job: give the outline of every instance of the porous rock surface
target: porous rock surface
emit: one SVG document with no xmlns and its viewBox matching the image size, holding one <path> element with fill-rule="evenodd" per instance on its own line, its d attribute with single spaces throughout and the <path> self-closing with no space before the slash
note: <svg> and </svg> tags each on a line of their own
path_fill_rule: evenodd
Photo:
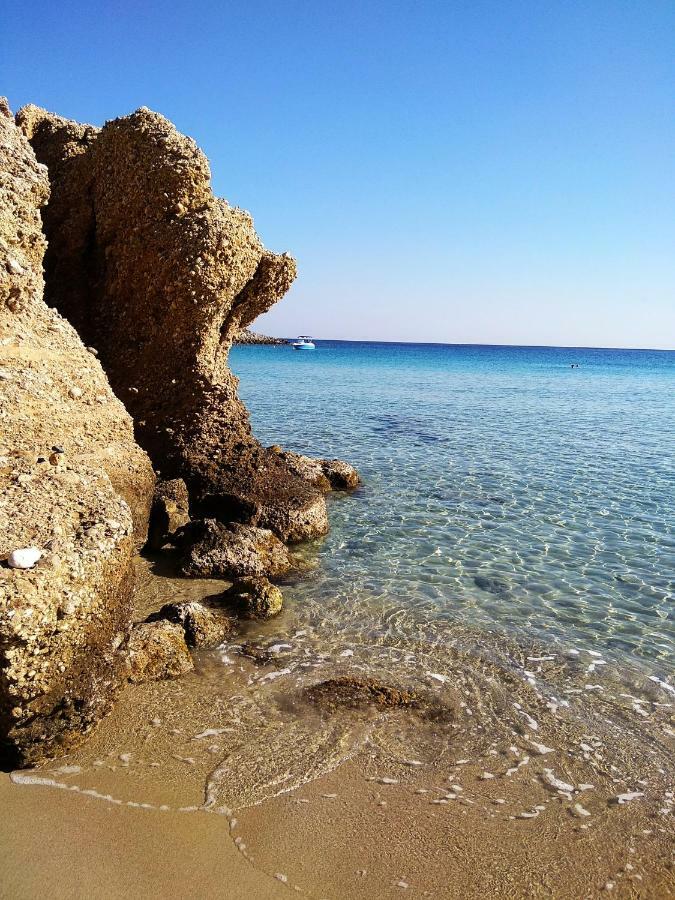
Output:
<svg viewBox="0 0 675 900">
<path fill-rule="evenodd" d="M 237 380 L 228 368 L 228 351 L 237 333 L 281 298 L 295 278 L 296 266 L 291 256 L 273 254 L 262 247 L 249 214 L 212 195 L 207 157 L 164 117 L 145 108 L 96 128 L 64 119 L 31 105 L 21 110 L 16 119 L 34 148 L 39 161 L 48 165 L 53 194 L 42 216 L 50 248 L 46 254 L 47 300 L 72 321 L 87 344 L 96 346 L 113 388 L 134 417 L 137 438 L 165 478 L 184 478 L 195 506 L 222 520 L 235 520 L 271 529 L 284 541 L 298 541 L 326 533 L 328 527 L 324 497 L 319 489 L 293 471 L 280 456 L 263 448 L 252 435 L 247 412 L 237 395 Z"/>
<path fill-rule="evenodd" d="M 283 593 L 265 577 L 248 576 L 236 579 L 228 590 L 224 592 L 220 599 L 226 604 L 231 605 L 238 610 L 239 614 L 246 618 L 257 619 L 268 619 L 280 614 L 283 604 Z"/>
<path fill-rule="evenodd" d="M 336 459 L 319 459 L 285 450 L 277 445 L 273 445 L 268 449 L 277 455 L 288 467 L 290 471 L 307 481 L 323 492 L 335 490 L 340 491 L 350 490 L 359 486 L 360 478 L 356 469 L 346 462 Z"/>
<path fill-rule="evenodd" d="M 235 622 L 225 614 L 221 608 L 196 601 L 187 602 L 175 602 L 166 604 L 157 612 L 148 617 L 147 622 L 165 620 L 180 625 L 183 629 L 187 646 L 199 649 L 208 649 L 216 647 L 235 631 Z"/>
<path fill-rule="evenodd" d="M 277 577 L 286 573 L 292 567 L 286 546 L 269 530 L 236 523 L 223 524 L 214 519 L 191 523 L 179 532 L 178 543 L 185 546 L 181 564 L 182 573 L 190 577 L 213 578 L 227 578 L 247 576 L 266 576 Z"/>
<path fill-rule="evenodd" d="M 136 683 L 174 678 L 193 670 L 194 664 L 186 643 L 184 631 L 181 625 L 164 620 L 140 623 L 134 627 L 129 638 L 127 662 L 129 682 Z"/>
<path fill-rule="evenodd" d="M 42 262 L 45 246 L 39 211 L 49 196 L 47 172 L 12 119 L 5 100 L 0 100 L 0 748 L 11 758 L 29 764 L 67 748 L 87 733 L 110 707 L 123 670 L 123 647 L 130 620 L 130 562 L 136 546 L 144 542 L 154 477 L 147 455 L 134 443 L 131 418 L 112 392 L 98 359 L 85 349 L 74 328 L 43 302 Z M 33 546 L 41 550 L 39 561 L 30 569 L 11 568 L 5 563 L 12 551 Z"/>
</svg>

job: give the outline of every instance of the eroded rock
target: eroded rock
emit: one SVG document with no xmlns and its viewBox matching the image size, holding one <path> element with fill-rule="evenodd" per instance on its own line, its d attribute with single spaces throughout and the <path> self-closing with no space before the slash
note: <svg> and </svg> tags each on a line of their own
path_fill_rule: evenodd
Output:
<svg viewBox="0 0 675 900">
<path fill-rule="evenodd" d="M 237 578 L 232 586 L 222 595 L 222 601 L 232 606 L 244 617 L 254 619 L 268 619 L 280 614 L 283 604 L 283 596 L 279 588 L 272 584 L 266 577 L 251 577 Z"/>
<path fill-rule="evenodd" d="M 222 524 L 213 518 L 192 523 L 181 530 L 177 539 L 180 547 L 184 548 L 181 566 L 182 573 L 191 577 L 214 578 L 229 578 L 253 575 L 277 577 L 287 572 L 291 566 L 288 550 L 271 530 L 236 523 Z"/>
<path fill-rule="evenodd" d="M 174 678 L 193 670 L 194 664 L 188 649 L 182 625 L 164 620 L 140 623 L 134 627 L 129 638 L 127 653 L 128 679 L 134 683 Z"/>
<path fill-rule="evenodd" d="M 165 604 L 160 610 L 149 617 L 147 621 L 158 621 L 165 620 L 180 625 L 183 629 L 186 642 L 189 647 L 200 649 L 210 649 L 218 646 L 235 631 L 235 623 L 220 610 L 196 601 L 189 602 Z"/>
<path fill-rule="evenodd" d="M 360 478 L 356 469 L 348 463 L 335 459 L 331 460 L 314 458 L 283 449 L 277 445 L 273 445 L 267 449 L 284 462 L 292 472 L 323 492 L 334 490 L 339 491 L 350 490 L 358 486 Z"/>
<path fill-rule="evenodd" d="M 19 764 L 30 764 L 67 749 L 81 739 L 109 709 L 123 675 L 123 646 L 130 620 L 131 591 L 130 564 L 134 549 L 145 541 L 154 476 L 147 456 L 134 442 L 131 418 L 112 392 L 99 362 L 85 349 L 74 328 L 43 302 L 42 260 L 45 248 L 39 211 L 49 195 L 46 169 L 36 161 L 34 152 L 15 124 L 4 100 L 0 102 L 0 353 L 3 376 L 0 380 L 0 561 L 6 561 L 13 550 L 36 547 L 42 556 L 27 570 L 0 564 L 0 743 Z"/>
<path fill-rule="evenodd" d="M 212 195 L 208 162 L 192 140 L 180 134 L 166 118 L 144 107 L 97 130 L 28 105 L 16 117 L 39 157 L 48 167 L 53 193 L 43 216 L 49 247 L 46 258 L 47 299 L 74 323 L 87 344 L 96 348 L 114 388 L 134 417 L 137 437 L 165 478 L 184 478 L 197 511 L 226 521 L 232 518 L 274 531 L 284 541 L 301 541 L 327 533 L 325 500 L 315 486 L 293 472 L 283 459 L 263 448 L 252 435 L 247 412 L 237 396 L 237 380 L 228 368 L 228 350 L 237 333 L 281 298 L 296 277 L 295 261 L 286 254 L 273 254 L 262 247 L 249 214 Z"/>
</svg>

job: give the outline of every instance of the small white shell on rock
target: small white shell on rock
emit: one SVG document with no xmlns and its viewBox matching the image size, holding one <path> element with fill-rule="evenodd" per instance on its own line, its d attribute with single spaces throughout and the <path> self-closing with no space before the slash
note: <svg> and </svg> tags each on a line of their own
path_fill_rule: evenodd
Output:
<svg viewBox="0 0 675 900">
<path fill-rule="evenodd" d="M 42 557 L 43 553 L 38 547 L 32 546 L 32 547 L 16 549 L 10 553 L 7 561 L 10 567 L 20 569 L 28 569 L 33 567 L 38 561 Z"/>
</svg>

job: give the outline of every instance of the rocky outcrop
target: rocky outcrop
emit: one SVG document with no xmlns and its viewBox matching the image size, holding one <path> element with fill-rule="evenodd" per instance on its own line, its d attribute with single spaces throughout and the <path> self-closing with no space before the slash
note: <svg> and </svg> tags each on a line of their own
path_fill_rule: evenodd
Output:
<svg viewBox="0 0 675 900">
<path fill-rule="evenodd" d="M 130 416 L 112 392 L 97 357 L 85 348 L 73 327 L 43 302 L 42 262 L 45 246 L 39 211 L 49 196 L 48 174 L 13 121 L 5 101 L 0 101 L 0 744 L 6 753 L 27 764 L 68 748 L 90 730 L 110 706 L 122 676 L 124 644 L 130 620 L 130 561 L 136 547 L 144 542 L 154 477 L 148 458 L 134 442 Z M 28 568 L 10 567 L 6 561 L 14 550 L 35 547 L 34 564 Z"/>
<path fill-rule="evenodd" d="M 252 331 L 247 328 L 242 328 L 235 336 L 233 340 L 233 344 L 250 345 L 286 345 L 290 342 L 284 339 L 271 337 Z"/>
<path fill-rule="evenodd" d="M 165 620 L 180 625 L 183 630 L 187 646 L 199 649 L 210 649 L 218 646 L 235 631 L 235 623 L 220 608 L 195 601 L 165 604 L 159 611 L 148 617 L 148 622 Z"/>
<path fill-rule="evenodd" d="M 29 105 L 16 117 L 40 160 L 48 166 L 53 195 L 42 216 L 49 246 L 46 258 L 47 299 L 75 325 L 86 343 L 97 348 L 113 388 L 134 417 L 137 437 L 164 478 L 184 478 L 196 510 L 226 521 L 234 520 L 273 530 L 283 541 L 303 540 L 327 532 L 325 502 L 320 490 L 291 469 L 281 457 L 263 448 L 253 437 L 246 409 L 237 397 L 237 380 L 228 368 L 228 352 L 234 336 L 284 295 L 296 275 L 293 258 L 264 250 L 249 215 L 212 195 L 208 162 L 192 140 L 178 133 L 169 121 L 144 107 L 99 129 L 81 125 Z"/>
<path fill-rule="evenodd" d="M 360 482 L 359 474 L 354 467 L 343 461 L 336 459 L 318 459 L 284 450 L 277 445 L 272 445 L 269 450 L 285 463 L 292 472 L 305 480 L 323 492 L 335 490 L 340 491 L 352 490 L 358 486 Z"/>
<path fill-rule="evenodd" d="M 168 679 L 178 677 L 194 669 L 194 663 L 187 646 L 182 625 L 163 620 L 138 624 L 134 627 L 129 638 L 127 662 L 129 682 L 136 683 Z"/>
<path fill-rule="evenodd" d="M 265 577 L 243 577 L 235 580 L 231 587 L 220 598 L 224 603 L 233 606 L 242 617 L 253 619 L 268 619 L 280 614 L 283 604 L 283 596 L 279 588 L 274 585 Z"/>
<path fill-rule="evenodd" d="M 266 576 L 277 577 L 284 574 L 292 567 L 287 548 L 270 530 L 235 523 L 223 524 L 214 519 L 191 523 L 179 533 L 178 544 L 185 546 L 181 567 L 182 574 L 192 577 L 213 578 L 228 578 L 246 576 Z"/>
</svg>

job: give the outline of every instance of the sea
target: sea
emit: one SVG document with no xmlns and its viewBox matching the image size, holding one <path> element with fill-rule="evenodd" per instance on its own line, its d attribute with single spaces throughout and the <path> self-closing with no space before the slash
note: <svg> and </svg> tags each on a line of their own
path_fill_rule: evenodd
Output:
<svg viewBox="0 0 675 900">
<path fill-rule="evenodd" d="M 286 587 L 289 602 L 326 634 L 373 644 L 393 642 L 402 649 L 430 628 L 452 640 L 453 632 L 487 633 L 520 644 L 536 641 L 548 652 L 578 650 L 667 683 L 672 680 L 675 643 L 675 351 L 318 341 L 316 351 L 293 351 L 289 346 L 235 346 L 229 358 L 258 439 L 313 456 L 345 459 L 358 468 L 363 485 L 351 495 L 335 495 L 330 503 L 331 534 L 307 550 L 313 573 Z"/>
</svg>

